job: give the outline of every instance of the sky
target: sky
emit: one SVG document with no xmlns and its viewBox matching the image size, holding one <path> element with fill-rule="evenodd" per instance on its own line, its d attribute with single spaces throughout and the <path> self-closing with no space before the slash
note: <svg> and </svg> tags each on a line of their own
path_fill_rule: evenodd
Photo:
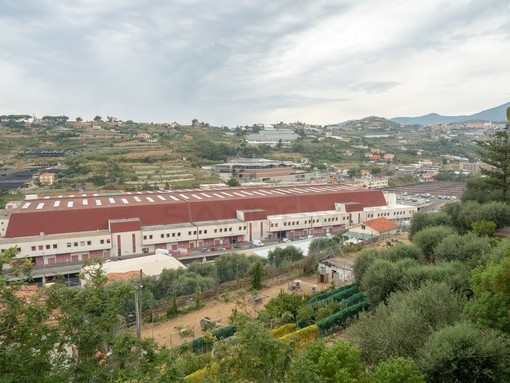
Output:
<svg viewBox="0 0 510 383">
<path fill-rule="evenodd" d="M 218 126 L 250 125 L 255 123 L 300 122 L 325 125 L 374 115 L 379 117 L 416 116 L 434 112 L 446 115 L 471 114 L 510 102 L 510 2 L 506 0 L 435 0 L 419 1 L 397 0 L 214 0 L 3 0 L 0 22 L 0 114 L 63 115 L 91 120 L 97 115 L 142 122 L 174 122 L 190 125 L 192 118 Z"/>
</svg>

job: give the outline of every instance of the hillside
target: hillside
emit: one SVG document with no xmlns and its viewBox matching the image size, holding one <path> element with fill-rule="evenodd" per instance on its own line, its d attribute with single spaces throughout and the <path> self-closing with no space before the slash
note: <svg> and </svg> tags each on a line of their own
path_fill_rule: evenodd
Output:
<svg viewBox="0 0 510 383">
<path fill-rule="evenodd" d="M 476 120 L 499 122 L 503 122 L 506 121 L 506 109 L 510 106 L 510 102 L 505 103 L 505 104 L 489 109 L 470 115 L 445 116 L 435 113 L 431 113 L 426 115 L 415 117 L 395 117 L 390 120 L 394 122 L 405 125 L 420 125 L 443 124 Z"/>
</svg>

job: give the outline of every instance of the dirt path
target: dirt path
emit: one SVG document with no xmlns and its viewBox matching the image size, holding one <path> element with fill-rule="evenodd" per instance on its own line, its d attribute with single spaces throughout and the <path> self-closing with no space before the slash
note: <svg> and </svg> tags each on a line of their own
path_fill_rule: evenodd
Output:
<svg viewBox="0 0 510 383">
<path fill-rule="evenodd" d="M 260 291 L 260 296 L 262 296 L 262 301 L 258 303 L 254 303 L 250 296 L 241 297 L 234 293 L 230 294 L 228 301 L 216 298 L 206 302 L 204 307 L 196 311 L 181 315 L 175 318 L 162 323 L 155 323 L 145 324 L 142 329 L 142 337 L 153 337 L 159 345 L 173 347 L 192 340 L 192 338 L 182 339 L 176 327 L 181 326 L 185 326 L 194 330 L 194 338 L 202 337 L 203 333 L 201 329 L 200 322 L 203 318 L 207 317 L 221 326 L 228 326 L 228 319 L 235 307 L 240 311 L 246 310 L 252 315 L 263 309 L 265 304 L 273 297 L 283 291 L 289 293 L 288 284 L 294 280 L 291 278 L 276 282 L 275 284 Z M 311 277 L 307 278 L 301 278 L 302 283 L 300 289 L 292 292 L 296 294 L 308 294 L 312 291 L 311 285 L 315 284 L 318 291 L 328 287 L 328 284 L 321 284 L 316 282 L 316 277 Z"/>
</svg>

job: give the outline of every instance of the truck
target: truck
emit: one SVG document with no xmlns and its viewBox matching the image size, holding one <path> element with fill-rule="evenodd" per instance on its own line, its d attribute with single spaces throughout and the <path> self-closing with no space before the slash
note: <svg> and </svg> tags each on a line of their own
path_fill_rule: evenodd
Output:
<svg viewBox="0 0 510 383">
<path fill-rule="evenodd" d="M 264 246 L 264 245 L 261 240 L 253 240 L 253 246 L 259 247 Z"/>
</svg>

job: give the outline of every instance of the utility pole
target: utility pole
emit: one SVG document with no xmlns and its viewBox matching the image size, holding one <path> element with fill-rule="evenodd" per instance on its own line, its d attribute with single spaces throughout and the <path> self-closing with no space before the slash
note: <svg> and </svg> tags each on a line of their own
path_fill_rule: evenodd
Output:
<svg viewBox="0 0 510 383">
<path fill-rule="evenodd" d="M 135 288 L 135 305 L 136 327 L 136 335 L 138 339 L 141 339 L 141 335 L 142 313 L 142 290 L 143 286 L 142 281 L 142 271 L 140 268 L 140 282 Z"/>
</svg>

